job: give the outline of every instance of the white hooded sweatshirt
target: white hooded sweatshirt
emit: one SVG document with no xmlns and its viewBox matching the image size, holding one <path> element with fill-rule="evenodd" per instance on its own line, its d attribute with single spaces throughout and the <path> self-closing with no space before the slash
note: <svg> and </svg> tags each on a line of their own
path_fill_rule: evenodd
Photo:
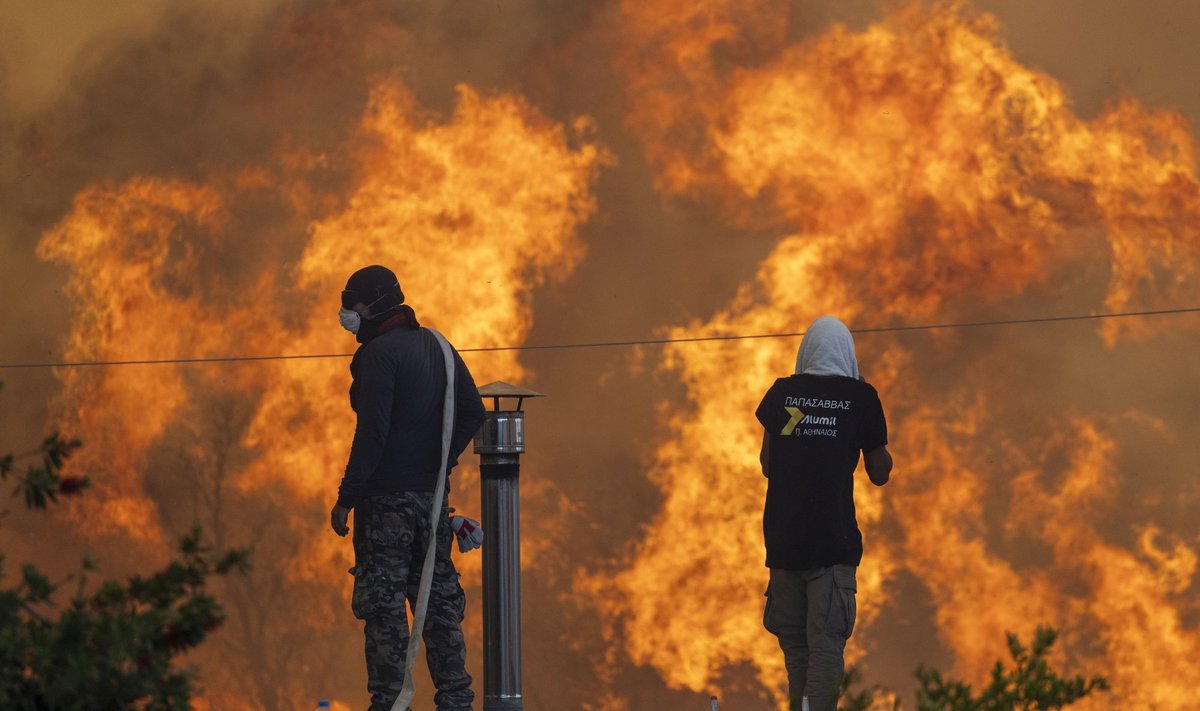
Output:
<svg viewBox="0 0 1200 711">
<path fill-rule="evenodd" d="M 860 375 L 856 358 L 853 337 L 847 326 L 834 316 L 822 316 L 814 321 L 804 334 L 797 356 L 795 373 L 825 376 L 844 376 L 858 379 Z"/>
</svg>

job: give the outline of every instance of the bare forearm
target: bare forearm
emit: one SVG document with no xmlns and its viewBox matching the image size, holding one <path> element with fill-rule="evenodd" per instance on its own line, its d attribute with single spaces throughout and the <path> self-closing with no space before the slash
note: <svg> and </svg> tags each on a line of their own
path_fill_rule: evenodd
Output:
<svg viewBox="0 0 1200 711">
<path fill-rule="evenodd" d="M 885 445 L 864 454 L 864 462 L 870 482 L 877 486 L 882 486 L 888 483 L 893 466 L 893 460 Z"/>
</svg>

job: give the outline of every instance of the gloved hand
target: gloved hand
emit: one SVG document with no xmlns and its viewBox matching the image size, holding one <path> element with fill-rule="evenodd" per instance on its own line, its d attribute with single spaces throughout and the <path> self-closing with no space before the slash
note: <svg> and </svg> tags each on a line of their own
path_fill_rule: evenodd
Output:
<svg viewBox="0 0 1200 711">
<path fill-rule="evenodd" d="M 483 541 L 483 532 L 479 522 L 463 516 L 450 516 L 451 527 L 455 534 L 460 552 L 465 553 L 481 546 Z"/>
</svg>

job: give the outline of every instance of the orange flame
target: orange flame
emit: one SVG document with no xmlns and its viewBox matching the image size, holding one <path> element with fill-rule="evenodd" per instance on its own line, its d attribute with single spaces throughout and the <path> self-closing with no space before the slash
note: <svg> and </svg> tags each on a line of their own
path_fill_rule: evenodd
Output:
<svg viewBox="0 0 1200 711">
<path fill-rule="evenodd" d="M 340 208 L 310 223 L 300 259 L 289 269 L 264 269 L 250 286 L 212 277 L 211 259 L 239 260 L 243 237 L 230 227 L 230 211 L 251 199 L 332 202 L 303 173 L 321 160 L 288 150 L 277 165 L 246 170 L 199 185 L 173 179 L 137 178 L 121 185 L 93 186 L 80 194 L 71 213 L 43 238 L 40 254 L 71 266 L 70 291 L 78 306 L 65 356 L 74 361 L 346 352 L 354 345 L 334 319 L 344 281 L 356 268 L 376 262 L 393 267 L 423 324 L 438 328 L 462 348 L 521 344 L 533 323 L 529 302 L 531 290 L 548 279 L 564 279 L 585 255 L 575 230 L 595 210 L 589 187 L 605 157 L 583 119 L 569 130 L 546 119 L 516 96 L 484 97 L 464 86 L 455 113 L 444 122 L 422 117 L 406 89 L 393 80 L 377 83 L 361 125 L 349 143 L 355 157 L 354 184 Z M 142 483 L 164 433 L 182 428 L 200 432 L 217 415 L 198 411 L 217 392 L 248 404 L 245 422 L 224 435 L 230 461 L 195 438 L 189 475 L 214 511 L 198 520 L 219 523 L 223 497 L 258 492 L 280 505 L 294 500 L 294 508 L 274 511 L 277 536 L 298 538 L 281 560 L 255 560 L 268 574 L 294 583 L 321 583 L 348 595 L 349 542 L 333 536 L 307 513 L 332 502 L 353 430 L 353 416 L 346 404 L 347 360 L 317 359 L 226 367 L 169 365 L 63 371 L 62 426 L 88 443 L 69 468 L 94 475 L 98 492 L 79 503 L 76 513 L 88 533 L 133 538 L 165 556 L 164 542 L 183 521 L 154 521 L 155 502 Z M 520 379 L 526 374 L 513 351 L 467 356 L 479 384 L 495 378 Z M 471 471 L 456 476 L 457 505 L 472 504 Z M 211 702 L 225 708 L 244 705 L 234 682 Z M 214 534 L 230 546 L 248 540 L 232 524 Z M 313 613 L 312 628 L 331 618 L 354 624 L 347 614 Z M 214 662 L 231 676 L 237 678 L 237 657 Z M 532 497 L 556 496 L 543 486 Z M 477 576 L 477 556 L 466 563 Z"/>
<path fill-rule="evenodd" d="M 68 289 L 80 309 L 63 356 L 68 360 L 99 361 L 143 359 L 149 354 L 159 358 L 200 357 L 222 353 L 227 341 L 218 331 L 194 333 L 161 325 L 208 319 L 219 324 L 225 316 L 202 303 L 196 273 L 196 244 L 183 241 L 179 230 L 189 229 L 206 238 L 221 229 L 225 219 L 222 202 L 217 191 L 172 180 L 136 179 L 120 186 L 95 186 L 80 193 L 70 214 L 44 237 L 38 254 L 70 263 L 77 269 Z M 87 505 L 89 530 L 99 533 L 119 532 L 144 541 L 160 541 L 158 526 L 146 521 L 144 512 L 152 510 L 140 489 L 141 456 L 186 401 L 188 385 L 178 368 L 161 369 L 148 378 L 145 365 L 118 369 L 61 371 L 70 430 L 89 436 L 89 447 L 69 464 L 73 472 L 94 476 L 99 485 L 98 507 Z"/>
<path fill-rule="evenodd" d="M 713 317 L 671 330 L 685 337 L 797 331 L 824 312 L 861 326 L 977 319 L 1050 301 L 1068 311 L 1171 307 L 1194 297 L 1200 227 L 1195 141 L 1181 116 L 1121 99 L 1092 121 L 1080 120 L 1055 80 L 1021 65 L 1003 46 L 995 20 L 948 5 L 902 7 L 859 33 L 840 26 L 800 43 L 787 37 L 788 3 L 775 0 L 622 0 L 614 58 L 629 97 L 626 121 L 666 197 L 700 203 L 728 225 L 781 235 L 751 281 Z M 270 164 L 215 167 L 203 178 L 145 176 L 87 187 L 39 246 L 40 256 L 67 264 L 77 313 L 65 351 L 69 361 L 348 352 L 352 343 L 332 320 L 343 281 L 359 265 L 393 266 L 420 318 L 463 348 L 521 344 L 532 329 L 531 291 L 549 280 L 568 279 L 585 255 L 578 229 L 595 211 L 595 173 L 609 160 L 587 119 L 559 126 L 516 95 L 486 96 L 463 86 L 451 117 L 430 117 L 398 80 L 378 80 L 360 122 L 332 155 L 284 132 Z M 1096 415 L 1051 384 L 1072 358 L 1009 330 L 991 340 L 958 332 L 861 337 L 859 357 L 888 409 L 898 470 L 887 489 L 859 488 L 856 502 L 866 544 L 851 661 L 873 659 L 872 634 L 896 601 L 893 586 L 904 574 L 920 580 L 935 609 L 933 622 L 959 673 L 978 678 L 995 659 L 1004 630 L 1027 634 L 1040 622 L 1064 627 L 1068 663 L 1109 675 L 1115 691 L 1089 707 L 1190 708 L 1200 642 L 1191 599 L 1198 552 L 1151 519 L 1119 527 L 1133 435 L 1168 444 L 1173 430 L 1137 409 Z M 352 673 L 303 654 L 358 635 L 345 610 L 350 546 L 326 533 L 322 519 L 345 461 L 352 425 L 344 360 L 298 360 L 230 366 L 182 365 L 63 370 L 59 425 L 87 443 L 67 473 L 92 476 L 96 489 L 70 506 L 84 532 L 130 546 L 130 557 L 165 557 L 176 529 L 200 519 L 228 546 L 266 529 L 255 582 L 304 605 L 305 625 L 267 594 L 227 595 L 233 615 L 268 623 L 203 655 L 210 708 L 249 708 L 247 668 L 265 676 L 280 709 L 305 684 Z M 652 667 L 670 687 L 709 691 L 732 666 L 750 665 L 767 691 L 782 700 L 783 668 L 776 642 L 762 630 L 760 431 L 751 414 L 762 391 L 791 364 L 796 345 L 776 339 L 668 346 L 664 362 L 687 389 L 686 401 L 667 404 L 648 474 L 665 495 L 655 526 L 616 572 L 580 576 L 577 590 L 615 620 L 598 674 L 607 683 L 624 657 Z M 337 33 L 365 4 L 318 8 L 285 33 L 290 57 L 342 79 Z M 536 479 L 523 495 L 548 515 L 533 519 L 549 535 L 527 535 L 524 562 L 576 552 L 554 540 L 582 505 Z M 478 381 L 529 376 L 515 353 L 467 355 Z M 1099 328 L 1103 346 L 1161 337 L 1157 321 L 1113 320 Z M 453 482 L 461 508 L 476 506 L 474 471 L 466 465 Z M 604 687 L 590 709 L 640 708 L 620 691 Z M 231 521 L 233 504 L 257 497 L 263 521 Z M 363 40 L 373 49 L 395 44 L 406 32 L 383 25 Z M 299 227 L 272 249 L 262 222 Z M 274 642 L 300 654 L 255 657 Z M 477 557 L 466 559 L 468 579 L 478 575 Z M 269 266 L 237 267 L 267 254 Z"/>
<path fill-rule="evenodd" d="M 775 225 L 788 232 L 728 307 L 708 320 L 672 330 L 679 337 L 798 331 L 822 313 L 837 313 L 854 327 L 967 318 L 1036 294 L 1078 302 L 1081 285 L 1109 279 L 1092 307 L 1102 311 L 1175 305 L 1196 294 L 1189 280 L 1200 263 L 1200 198 L 1193 139 L 1182 117 L 1122 100 L 1091 122 L 1076 118 L 1056 81 L 1020 65 L 998 40 L 994 20 L 945 5 L 904 7 L 860 33 L 838 26 L 810 41 L 787 47 L 766 29 L 781 16 L 778 4 L 755 3 L 748 13 L 735 2 L 681 3 L 623 3 L 633 40 L 623 57 L 633 109 L 629 119 L 666 193 L 710 202 L 734 225 Z M 885 491 L 860 488 L 856 496 L 867 552 L 860 574 L 860 625 L 848 657 L 857 661 L 898 571 L 905 568 L 923 582 L 934 600 L 939 635 L 955 654 L 957 671 L 978 679 L 996 659 L 1005 629 L 1027 635 L 1038 622 L 1080 627 L 1101 640 L 1093 661 L 1114 680 L 1114 703 L 1187 709 L 1195 672 L 1152 660 L 1194 658 L 1200 632 L 1185 625 L 1179 592 L 1190 584 L 1196 553 L 1180 540 L 1160 550 L 1151 527 L 1136 552 L 1105 542 L 1098 525 L 1117 502 L 1075 501 L 1042 512 L 1056 523 L 1042 531 L 1055 559 L 1040 569 L 998 552 L 983 509 L 997 495 L 1014 497 L 1015 516 L 1027 505 L 1034 474 L 1007 481 L 1016 472 L 993 457 L 997 442 L 1019 441 L 1020 428 L 989 413 L 997 400 L 1012 401 L 1005 359 L 984 353 L 976 364 L 962 362 L 962 337 L 935 333 L 921 349 L 898 337 L 860 338 L 860 359 L 891 413 L 897 480 Z M 633 560 L 611 577 L 584 578 L 583 589 L 616 587 L 621 595 L 601 606 L 624 617 L 620 629 L 634 662 L 651 664 L 671 686 L 703 691 L 733 664 L 749 662 L 782 700 L 782 655 L 760 625 L 766 572 L 748 563 L 762 558 L 761 509 L 765 489 L 756 458 L 761 432 L 751 413 L 768 385 L 791 364 L 797 343 L 741 341 L 717 345 L 669 347 L 666 362 L 687 386 L 688 405 L 673 407 L 651 471 L 665 497 L 659 519 L 691 522 L 698 534 L 684 541 L 666 526 L 649 529 Z M 1118 442 L 1086 417 L 1070 422 L 1037 413 L 1038 424 L 1057 432 L 1086 435 L 1064 484 L 1074 497 L 1097 493 L 1116 474 L 1105 467 Z M 1110 346 L 1124 333 L 1151 338 L 1155 323 L 1109 322 L 1100 331 Z M 1051 455 L 1023 452 L 1033 473 L 1051 469 Z M 1065 574 L 1083 575 L 1086 592 L 1066 591 L 1059 582 Z M 914 408 L 932 391 L 939 402 Z M 887 521 L 901 537 L 883 537 Z"/>
</svg>

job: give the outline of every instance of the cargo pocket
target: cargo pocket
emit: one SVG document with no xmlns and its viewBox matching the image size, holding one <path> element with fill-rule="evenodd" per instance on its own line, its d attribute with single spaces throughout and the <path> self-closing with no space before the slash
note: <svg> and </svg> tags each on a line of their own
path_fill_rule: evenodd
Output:
<svg viewBox="0 0 1200 711">
<path fill-rule="evenodd" d="M 848 639 L 853 631 L 856 620 L 856 593 L 857 587 L 854 567 L 838 565 L 833 568 L 835 595 L 841 609 L 841 613 L 838 617 L 831 614 L 831 618 L 837 619 L 840 629 L 836 630 L 843 639 Z"/>
<path fill-rule="evenodd" d="M 772 597 L 769 583 L 764 593 L 766 599 L 763 616 L 763 626 L 770 633 L 778 635 L 776 627 L 773 623 L 772 608 Z"/>
<path fill-rule="evenodd" d="M 406 614 L 404 590 L 403 585 L 399 585 L 386 570 L 376 566 L 366 566 L 360 565 L 355 567 L 355 579 L 351 604 L 353 614 L 356 618 L 364 620 L 382 617 L 404 618 Z"/>
<path fill-rule="evenodd" d="M 452 587 L 452 592 L 454 599 L 452 611 L 457 621 L 461 624 L 465 617 L 465 609 L 466 605 L 465 592 L 460 583 L 461 575 L 456 571 L 453 576 Z"/>
<path fill-rule="evenodd" d="M 354 583 L 352 595 L 352 611 L 355 617 L 362 621 L 374 616 L 378 591 L 378 576 L 376 571 L 368 569 L 364 566 L 357 566 L 350 569 L 354 577 Z"/>
</svg>

